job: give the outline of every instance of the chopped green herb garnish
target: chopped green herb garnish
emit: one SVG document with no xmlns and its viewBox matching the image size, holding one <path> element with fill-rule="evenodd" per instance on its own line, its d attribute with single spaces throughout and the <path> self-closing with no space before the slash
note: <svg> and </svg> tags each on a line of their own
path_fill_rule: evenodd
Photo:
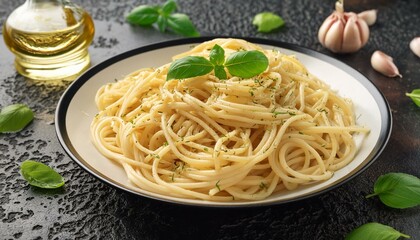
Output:
<svg viewBox="0 0 420 240">
<path fill-rule="evenodd" d="M 220 180 L 218 180 L 215 185 L 218 190 L 221 191 L 219 184 Z"/>
<path fill-rule="evenodd" d="M 268 189 L 267 185 L 263 182 L 261 182 L 259 186 L 261 190 L 262 189 Z"/>
</svg>

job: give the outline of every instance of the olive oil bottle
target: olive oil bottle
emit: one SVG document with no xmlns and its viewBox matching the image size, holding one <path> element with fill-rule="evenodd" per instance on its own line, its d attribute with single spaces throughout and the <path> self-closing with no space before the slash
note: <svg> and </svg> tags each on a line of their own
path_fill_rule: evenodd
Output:
<svg viewBox="0 0 420 240">
<path fill-rule="evenodd" d="M 25 3 L 13 11 L 7 19 L 3 27 L 3 35 L 5 42 L 8 47 L 15 55 L 15 66 L 17 71 L 22 75 L 32 79 L 41 80 L 73 80 L 81 73 L 90 66 L 90 59 L 88 51 L 88 47 L 92 41 L 94 34 L 94 24 L 89 14 L 80 7 L 66 0 L 26 0 Z"/>
</svg>

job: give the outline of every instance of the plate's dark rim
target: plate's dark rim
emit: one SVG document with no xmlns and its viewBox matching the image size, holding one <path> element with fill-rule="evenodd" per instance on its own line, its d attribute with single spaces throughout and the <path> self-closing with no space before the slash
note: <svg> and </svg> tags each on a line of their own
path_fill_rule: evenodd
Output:
<svg viewBox="0 0 420 240">
<path fill-rule="evenodd" d="M 170 203 L 193 206 L 208 207 L 253 207 L 289 203 L 319 195 L 342 185 L 360 174 L 370 166 L 380 155 L 389 141 L 392 129 L 392 117 L 389 104 L 381 91 L 366 77 L 358 71 L 343 62 L 311 49 L 288 43 L 273 40 L 245 37 L 240 38 L 253 43 L 267 45 L 284 48 L 299 52 L 322 60 L 336 66 L 352 76 L 357 80 L 368 90 L 375 100 L 379 108 L 381 114 L 382 124 L 378 141 L 362 167 L 351 175 L 346 177 L 333 185 L 316 192 L 296 198 L 279 201 L 273 201 L 261 203 L 245 202 L 239 204 L 219 203 L 215 205 L 207 201 L 203 201 L 199 203 L 183 202 L 181 198 L 178 202 L 145 194 L 126 188 L 120 185 L 99 172 L 85 165 L 80 159 L 83 159 L 76 150 L 69 139 L 66 127 L 66 117 L 70 102 L 79 89 L 92 77 L 99 72 L 111 65 L 124 59 L 146 52 L 172 46 L 190 44 L 196 44 L 216 38 L 226 38 L 226 36 L 212 36 L 210 37 L 203 37 L 172 40 L 149 45 L 137 48 L 120 54 L 110 58 L 92 67 L 71 84 L 63 94 L 58 103 L 55 116 L 55 123 L 56 133 L 60 143 L 68 155 L 80 166 L 88 172 L 102 181 L 115 187 L 134 194 L 153 199 Z"/>
</svg>

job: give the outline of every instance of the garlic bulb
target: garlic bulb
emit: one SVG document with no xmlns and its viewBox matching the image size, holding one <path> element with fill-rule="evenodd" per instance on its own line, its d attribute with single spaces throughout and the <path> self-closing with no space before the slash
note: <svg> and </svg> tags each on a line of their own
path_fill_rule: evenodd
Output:
<svg viewBox="0 0 420 240">
<path fill-rule="evenodd" d="M 420 57 L 420 37 L 415 37 L 410 43 L 410 48 L 413 52 L 415 54 L 419 57 Z"/>
<path fill-rule="evenodd" d="M 369 10 L 361 12 L 362 13 L 357 14 L 359 18 L 363 19 L 368 25 L 369 26 L 373 26 L 371 25 L 375 24 L 377 17 L 377 10 L 375 9 L 371 10 Z"/>
<path fill-rule="evenodd" d="M 398 76 L 401 78 L 402 76 L 399 72 L 398 68 L 396 66 L 393 61 L 392 57 L 391 57 L 384 53 L 378 50 L 372 54 L 371 59 L 371 64 L 374 69 L 379 72 L 386 76 L 390 77 L 394 77 Z"/>
<path fill-rule="evenodd" d="M 318 38 L 321 44 L 325 47 L 329 49 L 333 52 L 340 53 L 349 53 L 358 51 L 362 47 L 367 43 L 369 36 L 369 28 L 366 22 L 362 19 L 358 17 L 358 15 L 352 12 L 344 12 L 343 6 L 342 2 L 336 2 L 336 10 L 324 21 L 319 30 L 318 34 Z"/>
</svg>

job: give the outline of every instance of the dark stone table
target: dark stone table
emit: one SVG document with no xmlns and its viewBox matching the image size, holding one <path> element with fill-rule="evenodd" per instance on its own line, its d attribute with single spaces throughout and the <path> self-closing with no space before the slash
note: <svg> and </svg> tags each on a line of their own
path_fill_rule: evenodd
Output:
<svg viewBox="0 0 420 240">
<path fill-rule="evenodd" d="M 38 83 L 24 78 L 16 73 L 13 64 L 13 56 L 0 39 L 0 108 L 13 103 L 27 103 L 36 113 L 35 119 L 25 130 L 14 134 L 0 134 L 0 239 L 211 239 L 341 239 L 354 228 L 362 224 L 374 221 L 389 225 L 409 235 L 414 239 L 420 239 L 420 207 L 402 210 L 392 209 L 383 205 L 378 199 L 365 199 L 366 195 L 372 192 L 373 183 L 380 175 L 390 172 L 402 172 L 420 176 L 420 111 L 404 93 L 420 87 L 420 59 L 409 50 L 408 44 L 411 39 L 420 35 L 420 2 L 416 0 L 346 0 L 347 10 L 356 12 L 373 8 L 379 9 L 378 21 L 371 29 L 371 37 L 367 45 L 358 53 L 347 55 L 336 55 L 323 48 L 317 40 L 317 29 L 332 10 L 335 1 L 289 0 L 230 1 L 216 0 L 179 0 L 179 9 L 190 16 L 203 36 L 225 35 L 274 39 L 307 47 L 340 59 L 364 74 L 383 92 L 390 104 L 394 121 L 390 141 L 380 157 L 363 173 L 349 182 L 322 195 L 292 203 L 267 207 L 226 209 L 190 207 L 165 203 L 137 196 L 114 188 L 98 180 L 83 170 L 67 156 L 56 138 L 54 123 L 54 114 L 58 100 L 69 83 L 54 84 Z M 124 22 L 124 16 L 135 6 L 146 1 L 96 0 L 77 1 L 90 12 L 96 24 L 96 34 L 90 49 L 93 65 L 132 48 L 180 37 L 169 33 L 161 33 L 155 30 L 133 27 Z M 19 173 L 19 164 L 29 158 L 43 162 L 53 167 L 66 178 L 65 188 L 55 191 L 44 191 L 28 186 Z M 374 71 L 370 66 L 370 56 L 377 48 L 393 56 L 404 78 L 387 78 Z M 268 10 L 278 13 L 286 20 L 286 26 L 280 30 L 269 34 L 259 34 L 251 23 L 253 15 Z M 24 1 L 0 0 L 0 23 L 4 22 L 8 14 Z"/>
</svg>

